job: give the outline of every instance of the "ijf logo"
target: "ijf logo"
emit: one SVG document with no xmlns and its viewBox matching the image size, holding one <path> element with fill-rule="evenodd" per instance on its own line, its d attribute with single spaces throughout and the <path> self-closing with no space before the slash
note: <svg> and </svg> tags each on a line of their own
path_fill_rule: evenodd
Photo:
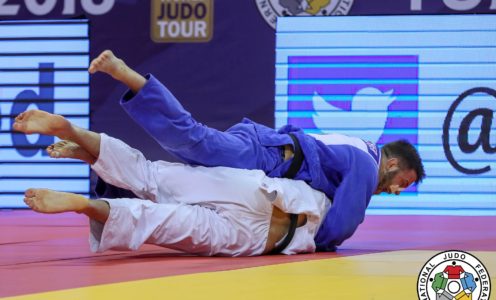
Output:
<svg viewBox="0 0 496 300">
<path fill-rule="evenodd" d="M 491 285 L 490 278 L 487 270 L 484 266 L 475 256 L 463 251 L 450 250 L 438 254 L 433 257 L 425 264 L 420 272 L 417 284 L 417 289 L 419 300 L 488 300 L 490 296 Z"/>
<path fill-rule="evenodd" d="M 275 29 L 277 17 L 290 16 L 314 16 L 343 15 L 347 15 L 353 4 L 353 0 L 256 0 L 257 6 L 261 14 L 269 25 Z"/>
</svg>

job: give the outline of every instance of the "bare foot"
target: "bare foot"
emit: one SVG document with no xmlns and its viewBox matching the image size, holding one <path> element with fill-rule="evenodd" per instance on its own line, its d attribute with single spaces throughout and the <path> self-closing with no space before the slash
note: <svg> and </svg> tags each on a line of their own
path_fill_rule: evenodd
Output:
<svg viewBox="0 0 496 300">
<path fill-rule="evenodd" d="M 99 71 L 108 74 L 114 78 L 114 79 L 121 80 L 124 74 L 123 73 L 127 72 L 128 68 L 124 61 L 116 57 L 111 50 L 105 50 L 96 58 L 92 61 L 88 70 L 91 75 Z"/>
<path fill-rule="evenodd" d="M 146 83 L 147 79 L 135 71 L 128 67 L 124 61 L 118 58 L 109 50 L 105 50 L 96 58 L 92 61 L 88 70 L 92 74 L 98 72 L 102 72 L 107 74 L 111 76 L 115 79 L 125 84 L 133 93 L 137 93 Z"/>
<path fill-rule="evenodd" d="M 24 202 L 32 209 L 37 212 L 44 213 L 57 213 L 73 211 L 74 212 L 81 212 L 89 206 L 89 199 L 86 198 L 80 195 L 70 193 L 53 191 L 46 189 L 28 189 L 25 193 Z"/>
<path fill-rule="evenodd" d="M 90 164 L 94 164 L 97 159 L 79 145 L 77 143 L 70 141 L 64 140 L 53 144 L 47 147 L 47 151 L 51 158 L 69 158 L 78 159 L 86 162 Z"/>
<path fill-rule="evenodd" d="M 56 136 L 62 139 L 68 135 L 72 128 L 72 124 L 62 116 L 49 113 L 44 111 L 38 110 L 30 110 L 20 114 L 15 118 L 15 122 L 13 125 L 13 129 L 27 134 L 31 134 L 35 133 Z"/>
</svg>

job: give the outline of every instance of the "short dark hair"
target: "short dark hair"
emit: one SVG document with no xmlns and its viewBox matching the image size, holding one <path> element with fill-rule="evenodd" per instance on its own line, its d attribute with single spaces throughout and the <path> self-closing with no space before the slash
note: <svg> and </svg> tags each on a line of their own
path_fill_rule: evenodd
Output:
<svg viewBox="0 0 496 300">
<path fill-rule="evenodd" d="M 400 140 L 385 144 L 382 148 L 383 153 L 389 158 L 399 158 L 399 165 L 400 169 L 406 169 L 415 171 L 417 175 L 417 179 L 414 184 L 420 183 L 425 177 L 425 172 L 423 164 L 420 156 L 416 149 L 411 143 L 406 140 Z"/>
</svg>

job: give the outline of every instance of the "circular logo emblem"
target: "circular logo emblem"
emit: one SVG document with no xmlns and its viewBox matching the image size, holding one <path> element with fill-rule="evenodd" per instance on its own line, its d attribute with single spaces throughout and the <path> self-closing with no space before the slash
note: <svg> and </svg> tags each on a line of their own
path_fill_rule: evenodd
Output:
<svg viewBox="0 0 496 300">
<path fill-rule="evenodd" d="M 350 10 L 354 0 L 255 0 L 258 8 L 261 14 L 269 25 L 275 29 L 276 25 L 277 17 L 292 16 L 318 16 L 341 15 L 347 15 Z"/>
<path fill-rule="evenodd" d="M 474 256 L 466 252 L 454 250 L 450 250 L 438 254 L 431 258 L 423 267 L 418 277 L 417 288 L 418 296 L 420 300 L 446 300 L 450 299 L 483 300 L 488 300 L 490 296 L 491 284 L 489 275 L 483 264 Z"/>
</svg>

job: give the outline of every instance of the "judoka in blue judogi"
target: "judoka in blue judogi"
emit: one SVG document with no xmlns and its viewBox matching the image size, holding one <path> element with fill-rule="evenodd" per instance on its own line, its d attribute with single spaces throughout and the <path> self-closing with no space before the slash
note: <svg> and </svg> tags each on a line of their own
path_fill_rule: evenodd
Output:
<svg viewBox="0 0 496 300">
<path fill-rule="evenodd" d="M 332 204 L 315 237 L 318 251 L 334 251 L 336 247 L 351 236 L 363 221 L 372 195 L 384 192 L 398 194 L 413 183 L 419 183 L 425 175 L 421 160 L 415 148 L 405 140 L 386 144 L 380 150 L 375 144 L 356 138 L 338 134 L 316 135 L 305 134 L 301 129 L 288 125 L 276 130 L 246 119 L 223 132 L 198 123 L 182 106 L 172 93 L 152 75 L 141 76 L 116 57 L 109 51 L 105 51 L 90 65 L 90 74 L 100 70 L 129 86 L 119 103 L 130 116 L 137 123 L 165 149 L 188 164 L 208 166 L 222 166 L 263 170 L 269 177 L 284 177 L 293 161 L 296 147 L 301 147 L 303 160 L 293 178 L 297 180 L 303 180 L 313 188 L 325 193 Z M 107 193 L 121 193 L 113 189 L 107 188 Z M 295 144 L 290 134 L 297 140 Z"/>
</svg>

